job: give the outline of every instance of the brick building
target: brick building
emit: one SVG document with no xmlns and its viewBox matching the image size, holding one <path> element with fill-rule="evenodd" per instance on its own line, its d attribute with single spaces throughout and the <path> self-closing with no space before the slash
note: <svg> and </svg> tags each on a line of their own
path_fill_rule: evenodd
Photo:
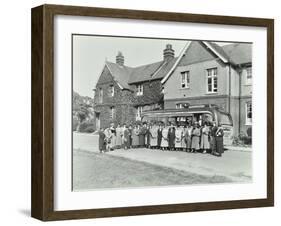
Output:
<svg viewBox="0 0 281 226">
<path fill-rule="evenodd" d="M 140 119 L 141 112 L 146 110 L 169 109 L 181 108 L 186 106 L 202 104 L 213 104 L 231 114 L 234 125 L 234 135 L 244 132 L 251 126 L 252 120 L 252 87 L 251 83 L 252 77 L 252 44 L 247 44 L 237 43 L 220 46 L 213 42 L 199 41 L 189 41 L 181 52 L 181 54 L 176 58 L 171 45 L 168 43 L 163 51 L 163 60 L 161 61 L 137 67 L 129 67 L 124 64 L 125 60 L 120 51 L 116 57 L 116 63 L 106 61 L 95 88 L 94 104 L 96 128 L 105 127 L 109 126 L 110 122 L 114 122 L 117 124 L 131 123 Z"/>
<path fill-rule="evenodd" d="M 202 41 L 192 41 L 187 43 L 184 50 L 177 60 L 172 70 L 162 79 L 161 83 L 165 90 L 164 101 L 165 109 L 182 108 L 189 105 L 208 104 L 213 104 L 218 106 L 226 112 L 230 113 L 232 117 L 234 126 L 234 136 L 242 132 L 246 132 L 252 123 L 252 87 L 251 83 L 252 79 L 252 45 L 239 43 L 231 44 L 220 46 L 215 43 Z"/>
<path fill-rule="evenodd" d="M 174 51 L 171 45 L 167 44 L 166 48 L 163 51 L 163 60 L 153 63 L 136 67 L 130 67 L 125 65 L 125 59 L 121 52 L 117 54 L 115 63 L 106 61 L 95 88 L 94 100 L 95 118 L 96 129 L 108 127 L 111 122 L 115 122 L 117 124 L 131 123 L 140 120 L 140 116 L 141 112 L 147 110 L 162 109 L 164 104 L 163 99 L 163 93 L 161 81 L 164 78 L 174 65 L 177 59 L 174 56 Z"/>
</svg>

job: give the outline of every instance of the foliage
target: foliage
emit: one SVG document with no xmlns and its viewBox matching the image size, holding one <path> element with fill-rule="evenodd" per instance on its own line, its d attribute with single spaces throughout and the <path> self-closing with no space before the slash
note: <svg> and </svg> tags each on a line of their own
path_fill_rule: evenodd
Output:
<svg viewBox="0 0 281 226">
<path fill-rule="evenodd" d="M 233 145 L 238 146 L 251 145 L 252 143 L 252 137 L 248 135 L 251 134 L 250 130 L 248 131 L 247 129 L 247 134 L 242 132 L 242 134 L 241 132 L 238 136 L 234 136 L 233 139 Z"/>
<path fill-rule="evenodd" d="M 79 126 L 79 132 L 90 133 L 94 132 L 95 131 L 94 126 L 94 124 L 88 121 L 86 121 L 82 122 Z"/>
</svg>

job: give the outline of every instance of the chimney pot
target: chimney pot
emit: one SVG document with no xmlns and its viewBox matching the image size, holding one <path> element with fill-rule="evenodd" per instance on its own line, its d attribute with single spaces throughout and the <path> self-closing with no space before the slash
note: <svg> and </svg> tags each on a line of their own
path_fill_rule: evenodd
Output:
<svg viewBox="0 0 281 226">
<path fill-rule="evenodd" d="M 118 51 L 118 53 L 116 57 L 116 63 L 121 66 L 125 65 L 124 64 L 124 57 L 122 53 L 123 52 Z"/>
<path fill-rule="evenodd" d="M 163 51 L 163 55 L 164 61 L 169 61 L 174 58 L 174 49 L 173 51 L 172 46 L 171 44 L 167 44 L 165 49 Z"/>
</svg>

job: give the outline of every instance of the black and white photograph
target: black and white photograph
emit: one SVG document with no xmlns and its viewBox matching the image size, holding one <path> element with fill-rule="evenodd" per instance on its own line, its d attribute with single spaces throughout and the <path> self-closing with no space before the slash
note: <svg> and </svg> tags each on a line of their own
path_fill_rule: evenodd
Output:
<svg viewBox="0 0 281 226">
<path fill-rule="evenodd" d="M 109 36 L 82 34 L 72 34 L 72 191 L 83 191 L 99 189 L 117 189 L 168 186 L 188 186 L 195 185 L 210 186 L 214 184 L 252 183 L 252 78 L 252 42 L 231 42 L 202 40 Z"/>
</svg>

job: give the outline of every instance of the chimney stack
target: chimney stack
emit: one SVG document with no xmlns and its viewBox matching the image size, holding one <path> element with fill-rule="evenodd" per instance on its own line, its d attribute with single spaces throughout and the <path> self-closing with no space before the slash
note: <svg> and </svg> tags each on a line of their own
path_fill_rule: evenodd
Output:
<svg viewBox="0 0 281 226">
<path fill-rule="evenodd" d="M 164 59 L 165 61 L 169 61 L 173 59 L 175 56 L 175 49 L 174 51 L 171 44 L 167 44 L 166 47 L 166 49 L 164 49 L 163 54 Z"/>
<path fill-rule="evenodd" d="M 171 44 L 167 44 L 166 47 L 163 52 L 164 61 L 169 61 L 174 58 L 174 49 L 173 51 L 172 46 Z"/>
<path fill-rule="evenodd" d="M 124 64 L 124 58 L 123 54 L 119 51 L 116 57 L 116 62 L 118 65 L 123 66 Z"/>
</svg>

